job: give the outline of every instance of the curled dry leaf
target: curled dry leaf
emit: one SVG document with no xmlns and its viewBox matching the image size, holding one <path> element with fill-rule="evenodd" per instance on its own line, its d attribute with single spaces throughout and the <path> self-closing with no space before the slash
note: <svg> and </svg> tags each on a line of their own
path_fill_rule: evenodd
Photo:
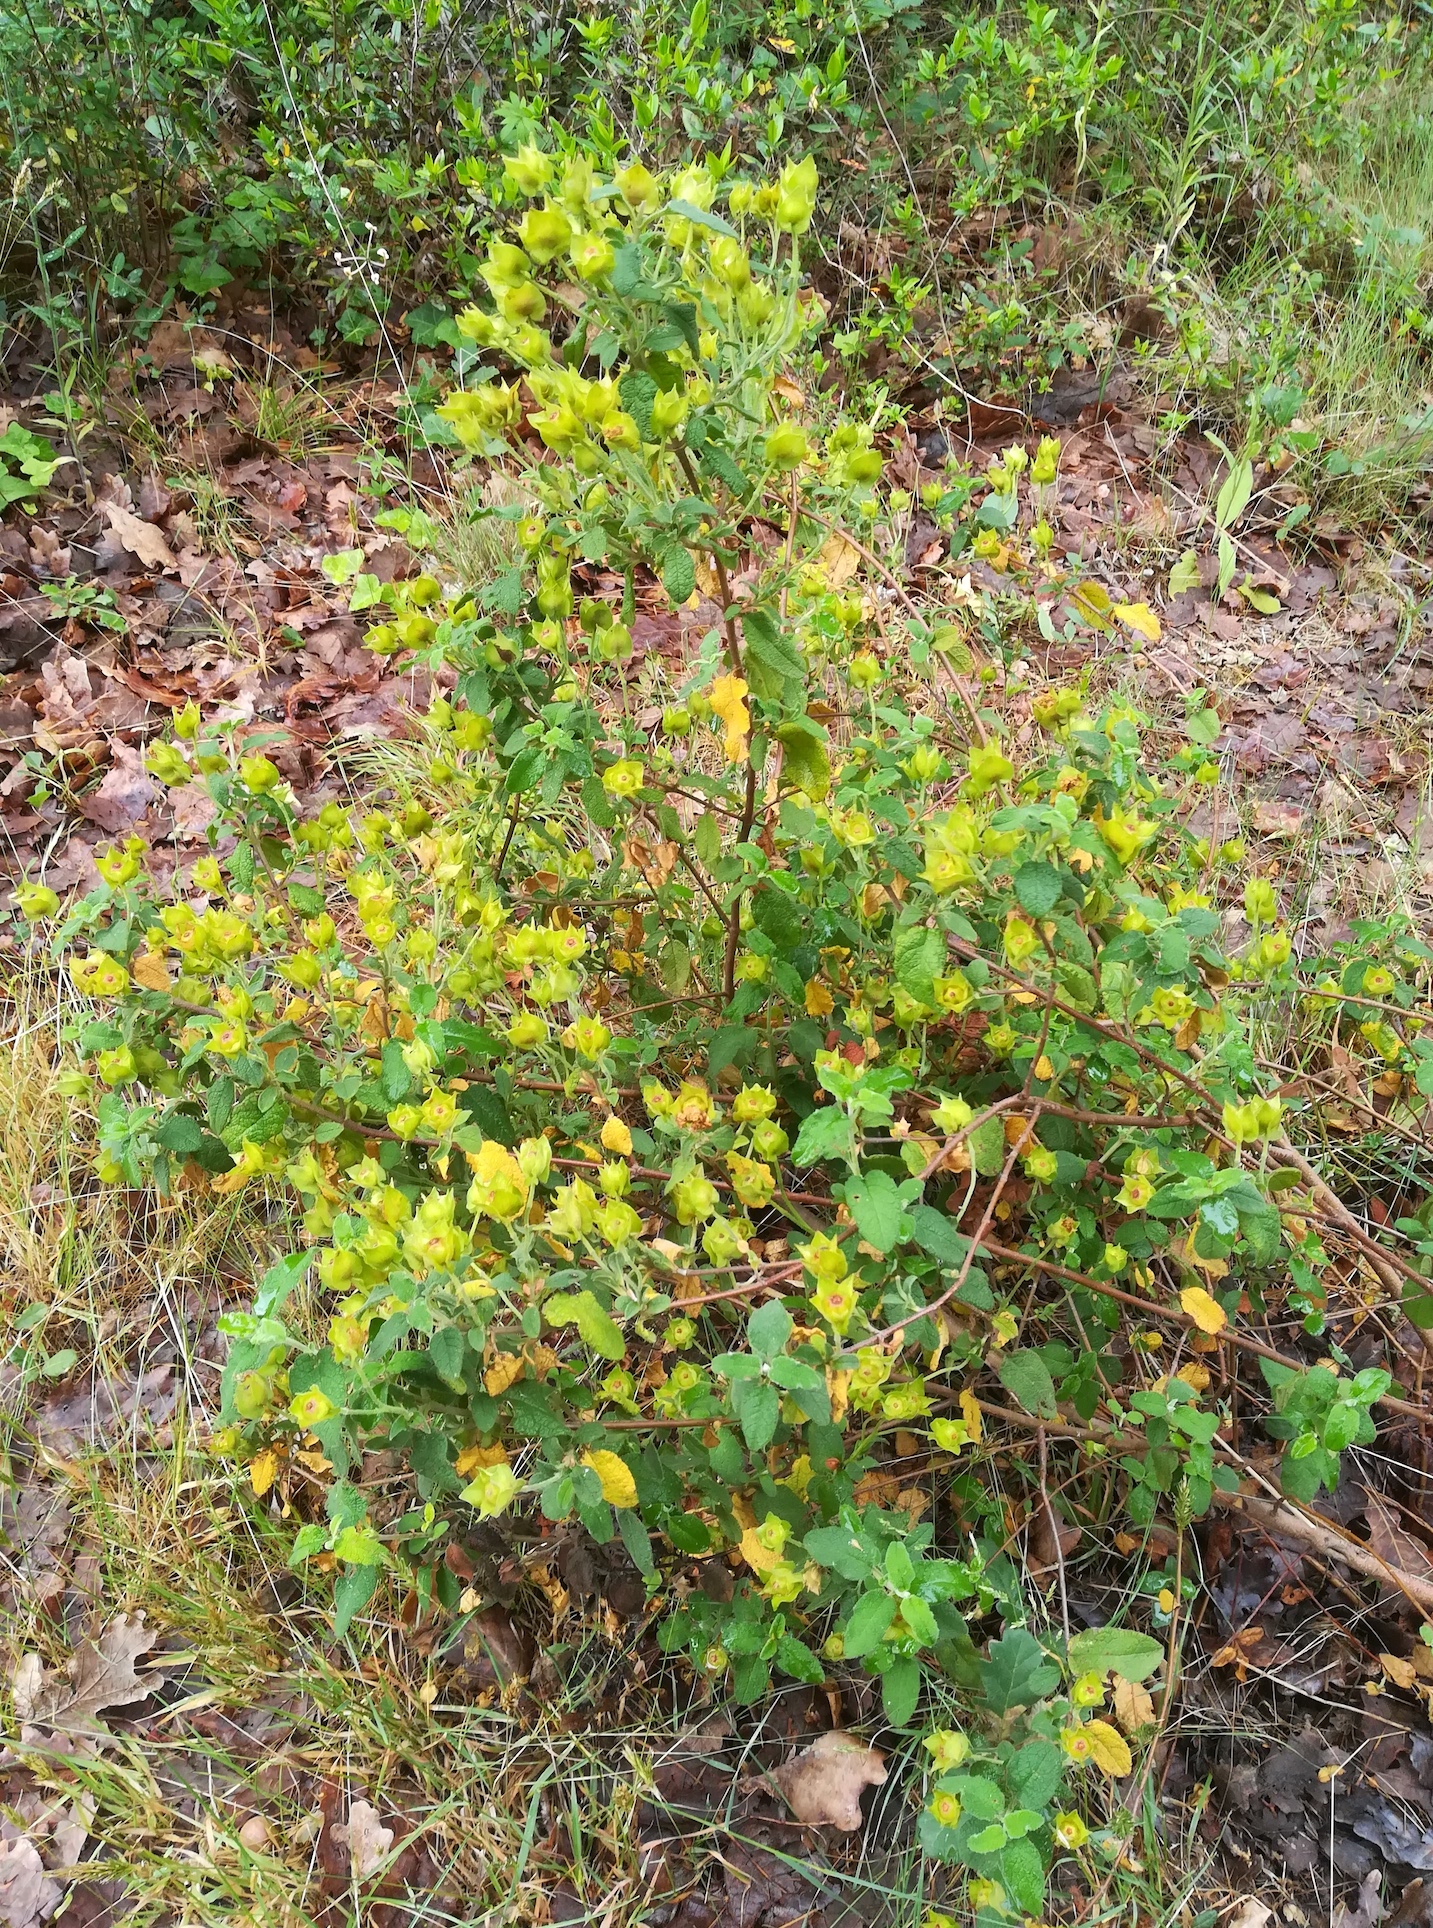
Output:
<svg viewBox="0 0 1433 1928">
<path fill-rule="evenodd" d="M 1253 1896 L 1245 1898 L 1237 1904 L 1234 1911 L 1228 1918 L 1225 1928 L 1264 1928 L 1273 1916 L 1273 1908 Z"/>
<path fill-rule="evenodd" d="M 333 1831 L 335 1841 L 348 1847 L 352 1877 L 359 1883 L 365 1882 L 381 1871 L 394 1839 L 394 1829 L 382 1826 L 377 1810 L 367 1800 L 361 1799 L 351 1803 L 347 1824 L 337 1824 Z"/>
<path fill-rule="evenodd" d="M 866 1785 L 880 1786 L 887 1779 L 883 1754 L 845 1731 L 836 1730 L 821 1734 L 810 1747 L 798 1753 L 773 1771 L 772 1777 L 797 1819 L 812 1825 L 829 1824 L 849 1833 L 862 1827 L 861 1794 Z"/>
<path fill-rule="evenodd" d="M 118 503 L 110 501 L 101 505 L 117 540 L 148 569 L 158 571 L 175 569 L 177 564 L 162 531 Z"/>
<path fill-rule="evenodd" d="M 107 1731 L 99 1717 L 104 1710 L 126 1706 L 146 1698 L 160 1682 L 157 1674 L 140 1675 L 133 1662 L 153 1646 L 156 1633 L 144 1625 L 143 1616 L 120 1615 L 110 1622 L 97 1641 L 85 1642 L 74 1654 L 62 1674 L 47 1670 L 38 1654 L 24 1654 L 13 1675 L 14 1712 L 23 1729 L 106 1736 Z"/>
</svg>

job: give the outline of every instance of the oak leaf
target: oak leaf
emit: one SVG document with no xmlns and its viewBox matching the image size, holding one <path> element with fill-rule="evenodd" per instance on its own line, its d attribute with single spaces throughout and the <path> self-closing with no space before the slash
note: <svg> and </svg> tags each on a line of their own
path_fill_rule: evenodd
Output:
<svg viewBox="0 0 1433 1928">
<path fill-rule="evenodd" d="M 849 1833 L 862 1827 L 861 1794 L 866 1785 L 879 1786 L 887 1780 L 883 1755 L 854 1736 L 838 1729 L 821 1734 L 812 1744 L 775 1769 L 771 1775 L 797 1819 L 810 1825 L 828 1824 Z"/>
</svg>

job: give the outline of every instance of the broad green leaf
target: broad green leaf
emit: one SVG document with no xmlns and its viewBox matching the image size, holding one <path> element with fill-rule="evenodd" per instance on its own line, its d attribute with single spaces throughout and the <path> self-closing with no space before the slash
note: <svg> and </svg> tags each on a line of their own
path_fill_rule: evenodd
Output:
<svg viewBox="0 0 1433 1928">
<path fill-rule="evenodd" d="M 621 1359 L 626 1349 L 626 1342 L 620 1329 L 590 1291 L 586 1290 L 576 1294 L 561 1293 L 550 1296 L 543 1304 L 544 1315 L 551 1324 L 558 1326 L 574 1325 L 582 1341 L 601 1356 L 615 1361 Z"/>
<path fill-rule="evenodd" d="M 863 1594 L 857 1601 L 843 1630 L 843 1649 L 846 1658 L 859 1659 L 876 1650 L 894 1616 L 896 1603 L 888 1593 L 871 1591 Z"/>
<path fill-rule="evenodd" d="M 999 1115 L 987 1119 L 968 1134 L 966 1142 L 969 1147 L 974 1168 L 980 1176 L 993 1177 L 1000 1172 L 1005 1161 L 1006 1151 L 1003 1124 Z"/>
<path fill-rule="evenodd" d="M 1021 1350 L 1001 1360 L 998 1373 L 1002 1385 L 1025 1411 L 1036 1416 L 1053 1417 L 1055 1413 L 1055 1388 L 1049 1369 L 1037 1353 L 1031 1350 Z"/>
<path fill-rule="evenodd" d="M 747 1326 L 747 1338 L 753 1352 L 765 1359 L 773 1358 L 783 1351 L 790 1337 L 793 1325 L 792 1317 L 779 1300 L 772 1299 L 752 1314 Z"/>
<path fill-rule="evenodd" d="M 896 930 L 893 949 L 894 970 L 898 983 L 918 1003 L 929 1008 L 934 1002 L 934 979 L 943 974 L 946 961 L 946 945 L 944 935 L 940 930 L 918 925 Z"/>
<path fill-rule="evenodd" d="M 774 733 L 783 747 L 782 775 L 784 779 L 815 801 L 824 800 L 830 788 L 831 774 L 830 758 L 824 741 L 816 726 L 806 721 L 782 723 Z"/>
<path fill-rule="evenodd" d="M 1092 1672 L 1102 1677 L 1110 1672 L 1133 1682 L 1141 1682 L 1157 1669 L 1166 1657 L 1162 1644 L 1150 1636 L 1129 1628 L 1106 1626 L 1075 1634 L 1069 1642 L 1068 1663 L 1074 1676 Z"/>
<path fill-rule="evenodd" d="M 902 1202 L 895 1180 L 885 1171 L 874 1170 L 848 1180 L 845 1189 L 846 1202 L 853 1214 L 860 1237 L 883 1255 L 898 1243 L 902 1219 Z"/>
<path fill-rule="evenodd" d="M 1185 593 L 1197 587 L 1200 579 L 1199 563 L 1196 551 L 1186 548 L 1171 569 L 1168 581 L 1168 589 L 1171 597 Z"/>
<path fill-rule="evenodd" d="M 1017 1627 L 991 1643 L 986 1656 L 977 1664 L 986 1703 L 992 1715 L 1003 1715 L 1018 1707 L 1028 1707 L 1055 1691 L 1059 1684 L 1059 1672 L 1032 1634 Z"/>
<path fill-rule="evenodd" d="M 894 1727 L 903 1728 L 909 1724 L 914 1714 L 919 1695 L 921 1671 L 919 1662 L 912 1657 L 902 1657 L 887 1667 L 882 1676 L 882 1707 L 886 1718 Z"/>
<path fill-rule="evenodd" d="M 1039 862 L 1026 862 L 1016 871 L 1013 880 L 1016 895 L 1023 909 L 1039 919 L 1047 916 L 1063 894 L 1062 879 L 1052 864 Z"/>
</svg>

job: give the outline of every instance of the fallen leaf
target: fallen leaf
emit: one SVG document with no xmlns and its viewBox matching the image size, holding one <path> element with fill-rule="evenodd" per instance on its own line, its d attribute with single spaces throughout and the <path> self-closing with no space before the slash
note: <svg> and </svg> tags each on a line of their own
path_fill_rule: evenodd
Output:
<svg viewBox="0 0 1433 1928">
<path fill-rule="evenodd" d="M 111 746 L 111 766 L 98 787 L 84 798 L 81 806 L 85 815 L 103 830 L 115 835 L 132 830 L 160 794 L 158 785 L 145 769 L 140 752 L 115 739 Z"/>
<path fill-rule="evenodd" d="M 177 569 L 177 564 L 162 531 L 118 503 L 107 501 L 101 505 L 117 540 L 148 569 L 158 571 Z"/>
<path fill-rule="evenodd" d="M 1389 1653 L 1380 1653 L 1377 1657 L 1384 1676 L 1396 1685 L 1405 1690 L 1413 1690 L 1417 1679 L 1417 1670 L 1411 1660 L 1404 1659 Z"/>
<path fill-rule="evenodd" d="M 1223 1928 L 1264 1928 L 1273 1916 L 1273 1909 L 1255 1897 L 1245 1897 L 1225 1923 Z"/>
<path fill-rule="evenodd" d="M 1369 1543 L 1376 1555 L 1390 1566 L 1412 1577 L 1426 1578 L 1433 1574 L 1433 1556 L 1425 1546 L 1402 1528 L 1396 1510 L 1374 1489 L 1364 1488 L 1365 1513 L 1369 1528 Z"/>
<path fill-rule="evenodd" d="M 1241 1630 L 1234 1635 L 1231 1640 L 1213 1654 L 1211 1664 L 1216 1667 L 1234 1666 L 1237 1681 L 1242 1682 L 1247 1678 L 1247 1664 L 1250 1656 L 1264 1641 L 1266 1637 L 1263 1626 L 1253 1626 Z"/>
<path fill-rule="evenodd" d="M 727 761 L 735 764 L 747 761 L 747 741 L 750 729 L 750 712 L 746 701 L 748 686 L 743 677 L 724 675 L 714 680 L 708 692 L 711 709 L 725 725 L 724 750 Z"/>
<path fill-rule="evenodd" d="M 172 981 L 163 958 L 160 954 L 145 951 L 137 953 L 130 966 L 132 978 L 142 988 L 156 993 L 170 989 Z"/>
<path fill-rule="evenodd" d="M 860 554 L 841 533 L 834 532 L 827 537 L 820 553 L 819 560 L 829 589 L 839 589 L 857 573 L 860 563 Z"/>
<path fill-rule="evenodd" d="M 13 1679 L 14 1712 L 23 1727 L 61 1732 L 108 1735 L 99 1715 L 105 1710 L 129 1705 L 148 1697 L 159 1683 L 158 1675 L 139 1675 L 133 1662 L 154 1645 L 155 1632 L 144 1625 L 143 1616 L 120 1615 L 110 1622 L 97 1641 L 87 1641 L 74 1653 L 63 1674 L 46 1670 L 38 1654 L 25 1654 L 17 1665 Z"/>
<path fill-rule="evenodd" d="M 1304 812 L 1295 805 L 1277 800 L 1262 800 L 1255 804 L 1252 813 L 1252 827 L 1262 835 L 1293 837 L 1301 834 L 1304 824 Z"/>
<path fill-rule="evenodd" d="M 1340 1903 L 1332 1918 L 1333 1928 L 1378 1928 L 1387 1911 L 1383 1905 L 1381 1896 L 1382 1874 L 1378 1869 L 1370 1869 L 1360 1883 L 1357 1906 L 1351 1910 L 1345 1903 Z"/>
<path fill-rule="evenodd" d="M 1113 1706 L 1117 1722 L 1126 1735 L 1133 1736 L 1145 1727 L 1155 1723 L 1156 1713 L 1152 1697 L 1144 1687 L 1136 1682 L 1117 1677 L 1113 1688 Z"/>
<path fill-rule="evenodd" d="M 1133 603 L 1114 603 L 1110 612 L 1127 627 L 1150 642 L 1161 641 L 1162 632 L 1159 620 L 1146 602 Z"/>
<path fill-rule="evenodd" d="M 352 1875 L 357 1882 L 364 1883 L 381 1870 L 394 1840 L 394 1830 L 382 1826 L 377 1810 L 367 1801 L 360 1799 L 351 1804 L 347 1823 L 335 1826 L 333 1833 L 336 1842 L 348 1848 Z"/>
<path fill-rule="evenodd" d="M 828 1824 L 847 1832 L 856 1832 L 862 1825 L 861 1794 L 866 1785 L 878 1786 L 886 1782 L 884 1755 L 847 1732 L 835 1730 L 821 1734 L 812 1744 L 775 1769 L 771 1775 L 797 1819 L 811 1825 Z"/>
<path fill-rule="evenodd" d="M 1227 1323 L 1227 1316 L 1223 1309 L 1208 1291 L 1201 1287 L 1189 1287 L 1180 1292 L 1180 1303 L 1184 1312 L 1202 1332 L 1212 1335 L 1221 1331 Z"/>
<path fill-rule="evenodd" d="M 40 1854 L 28 1837 L 21 1836 L 13 1840 L 0 1842 L 0 1921 L 7 1928 L 33 1928 L 33 1924 L 48 1920 L 58 1910 L 64 1891 L 46 1876 Z"/>
</svg>

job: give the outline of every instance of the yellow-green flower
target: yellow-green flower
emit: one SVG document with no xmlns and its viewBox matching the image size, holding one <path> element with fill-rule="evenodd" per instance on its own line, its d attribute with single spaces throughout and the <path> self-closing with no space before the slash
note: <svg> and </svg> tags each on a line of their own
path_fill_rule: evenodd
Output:
<svg viewBox="0 0 1433 1928">
<path fill-rule="evenodd" d="M 1093 1672 L 1087 1672 L 1074 1681 L 1071 1691 L 1071 1699 L 1077 1707 L 1094 1707 L 1102 1704 L 1104 1699 L 1104 1688 L 1100 1676 Z"/>
<path fill-rule="evenodd" d="M 1052 1824 L 1055 1835 L 1062 1845 L 1071 1850 L 1077 1850 L 1088 1841 L 1088 1829 L 1082 1817 L 1076 1811 L 1057 1812 L 1053 1819 Z"/>
<path fill-rule="evenodd" d="M 955 1828 L 959 1822 L 962 1812 L 962 1803 L 955 1793 L 948 1791 L 937 1791 L 932 1795 L 927 1809 L 938 1824 L 947 1828 Z"/>
<path fill-rule="evenodd" d="M 1154 1187 L 1148 1179 L 1137 1173 L 1126 1174 L 1116 1200 L 1128 1214 L 1140 1211 L 1149 1203 L 1154 1193 Z"/>
<path fill-rule="evenodd" d="M 959 1768 L 969 1756 L 971 1750 L 969 1738 L 958 1730 L 936 1730 L 924 1738 L 923 1746 L 930 1752 L 935 1769 L 941 1773 L 951 1772 Z"/>
<path fill-rule="evenodd" d="M 290 1402 L 289 1413 L 302 1428 L 310 1429 L 334 1417 L 338 1409 L 331 1399 L 319 1388 L 313 1387 L 295 1396 Z"/>
<path fill-rule="evenodd" d="M 478 1469 L 472 1481 L 462 1490 L 460 1497 L 475 1508 L 482 1517 L 492 1517 L 504 1512 L 522 1489 L 523 1483 L 506 1461 Z"/>
</svg>

